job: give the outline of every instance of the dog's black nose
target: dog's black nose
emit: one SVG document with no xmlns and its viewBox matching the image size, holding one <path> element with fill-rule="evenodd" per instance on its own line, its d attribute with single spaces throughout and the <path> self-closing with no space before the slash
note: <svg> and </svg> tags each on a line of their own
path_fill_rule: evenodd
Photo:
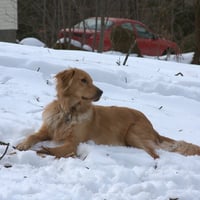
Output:
<svg viewBox="0 0 200 200">
<path fill-rule="evenodd" d="M 99 97 L 100 95 L 100 98 L 103 93 L 103 91 L 99 89 L 98 91 Z"/>
<path fill-rule="evenodd" d="M 94 101 L 98 101 L 103 93 L 103 91 L 98 88 L 97 88 L 96 92 L 97 90 Z"/>
</svg>

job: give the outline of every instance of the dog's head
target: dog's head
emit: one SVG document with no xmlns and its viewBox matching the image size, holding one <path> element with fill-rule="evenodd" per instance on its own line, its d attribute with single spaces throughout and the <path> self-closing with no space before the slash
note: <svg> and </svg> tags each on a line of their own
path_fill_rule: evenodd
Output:
<svg viewBox="0 0 200 200">
<path fill-rule="evenodd" d="M 75 104 L 79 102 L 86 103 L 90 103 L 93 101 L 98 101 L 100 98 L 103 92 L 97 87 L 93 84 L 92 78 L 84 71 L 79 69 L 73 68 L 71 69 L 62 71 L 55 76 L 57 80 L 57 85 L 56 87 L 57 91 L 58 99 L 71 99 L 71 101 L 74 101 L 74 105 Z"/>
</svg>

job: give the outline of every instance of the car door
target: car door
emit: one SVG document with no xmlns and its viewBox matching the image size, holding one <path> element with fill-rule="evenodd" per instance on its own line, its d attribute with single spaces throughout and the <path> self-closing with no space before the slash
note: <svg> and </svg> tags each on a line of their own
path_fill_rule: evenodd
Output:
<svg viewBox="0 0 200 200">
<path fill-rule="evenodd" d="M 144 55 L 157 56 L 162 54 L 161 49 L 161 45 L 157 36 L 156 36 L 145 27 L 140 24 L 135 23 L 134 25 L 136 33 L 137 41 L 137 42 L 142 54 Z"/>
</svg>

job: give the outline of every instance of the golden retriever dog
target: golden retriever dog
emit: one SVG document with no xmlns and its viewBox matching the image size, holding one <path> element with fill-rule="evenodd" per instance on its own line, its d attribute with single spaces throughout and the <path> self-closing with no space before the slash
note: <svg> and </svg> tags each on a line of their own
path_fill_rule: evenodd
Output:
<svg viewBox="0 0 200 200">
<path fill-rule="evenodd" d="M 96 144 L 117 145 L 133 147 L 142 149 L 155 159 L 160 157 L 156 151 L 158 148 L 172 152 L 177 152 L 184 155 L 200 155 L 200 147 L 183 141 L 178 141 L 159 135 L 154 129 L 151 123 L 144 114 L 137 110 L 123 107 L 119 107 L 113 106 L 109 107 L 94 105 L 91 102 L 99 100 L 103 92 L 93 84 L 92 78 L 84 71 L 74 68 L 72 68 L 61 72 L 56 75 L 57 83 L 57 98 L 44 109 L 43 116 L 43 123 L 39 131 L 26 138 L 22 143 L 18 144 L 16 148 L 19 150 L 27 150 L 37 143 L 46 140 L 52 140 L 57 142 L 61 142 L 61 145 L 53 148 L 43 147 L 37 152 L 56 156 L 57 158 L 64 157 L 68 157 L 76 154 L 77 148 L 78 145 L 89 140 L 93 140 Z"/>
</svg>

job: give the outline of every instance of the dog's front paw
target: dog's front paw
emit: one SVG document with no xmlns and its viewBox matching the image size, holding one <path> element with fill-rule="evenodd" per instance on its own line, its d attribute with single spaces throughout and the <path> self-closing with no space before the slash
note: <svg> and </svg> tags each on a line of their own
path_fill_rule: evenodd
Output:
<svg viewBox="0 0 200 200">
<path fill-rule="evenodd" d="M 66 157 L 64 158 L 70 157 L 74 157 L 77 155 L 73 152 L 63 151 L 62 147 L 60 148 L 61 147 L 50 148 L 42 146 L 42 148 L 36 152 L 39 154 L 43 154 L 55 156 L 57 158 Z"/>
<path fill-rule="evenodd" d="M 21 151 L 24 151 L 29 149 L 31 146 L 30 144 L 26 142 L 23 142 L 21 143 L 16 146 L 16 150 L 17 149 Z"/>
</svg>

